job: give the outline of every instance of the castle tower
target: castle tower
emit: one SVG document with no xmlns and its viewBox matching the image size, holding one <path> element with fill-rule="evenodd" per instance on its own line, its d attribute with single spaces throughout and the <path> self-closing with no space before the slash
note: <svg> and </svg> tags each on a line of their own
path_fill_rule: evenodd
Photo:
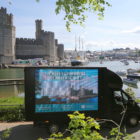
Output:
<svg viewBox="0 0 140 140">
<path fill-rule="evenodd" d="M 4 63 L 7 64 L 12 62 L 15 58 L 15 27 L 13 25 L 13 15 L 11 14 L 7 14 L 7 12 L 6 8 L 0 8 L 0 64 Z"/>
<path fill-rule="evenodd" d="M 58 44 L 57 53 L 59 59 L 63 60 L 64 58 L 64 45 L 62 44 Z"/>
<path fill-rule="evenodd" d="M 41 39 L 41 35 L 42 27 L 42 20 L 37 20 L 35 21 L 36 23 L 36 39 Z"/>
<path fill-rule="evenodd" d="M 47 32 L 43 32 L 43 39 L 42 37 L 43 41 L 43 45 L 46 49 L 46 55 L 48 60 L 54 62 L 55 62 L 56 58 L 56 53 L 55 40 L 54 33 L 53 32 L 49 32 L 45 31 Z"/>
</svg>

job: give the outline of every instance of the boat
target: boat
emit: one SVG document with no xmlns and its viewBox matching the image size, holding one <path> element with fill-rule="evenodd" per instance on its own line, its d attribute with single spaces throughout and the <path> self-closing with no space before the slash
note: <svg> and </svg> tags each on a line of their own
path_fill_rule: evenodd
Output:
<svg viewBox="0 0 140 140">
<path fill-rule="evenodd" d="M 137 84 L 138 80 L 137 79 L 129 78 L 123 78 L 123 82 L 129 84 Z"/>
<path fill-rule="evenodd" d="M 125 66 L 126 65 L 129 65 L 129 62 L 128 61 L 124 61 Z"/>
<path fill-rule="evenodd" d="M 77 51 L 76 38 L 75 39 L 75 57 L 72 58 L 75 58 L 71 60 L 71 66 L 77 66 L 82 65 L 86 65 L 90 62 L 89 61 L 87 58 L 85 53 L 87 52 L 83 50 L 84 46 L 83 45 L 83 39 L 82 42 L 82 49 L 80 52 L 80 47 L 81 41 L 79 36 L 79 51 Z"/>
<path fill-rule="evenodd" d="M 127 78 L 131 78 L 140 80 L 140 74 L 136 73 L 132 73 L 134 74 L 129 74 L 128 73 Z"/>
<path fill-rule="evenodd" d="M 82 62 L 79 60 L 73 59 L 75 60 L 71 60 L 71 66 L 77 66 L 82 65 Z"/>
<path fill-rule="evenodd" d="M 126 76 L 126 72 L 124 71 L 117 71 L 116 74 L 120 76 Z"/>
<path fill-rule="evenodd" d="M 90 62 L 86 59 L 72 59 L 71 62 L 71 66 L 77 66 L 75 65 L 79 66 L 78 65 L 84 66 L 82 65 L 86 65 Z"/>
<path fill-rule="evenodd" d="M 138 63 L 138 60 L 134 60 L 135 63 Z"/>
<path fill-rule="evenodd" d="M 120 60 L 120 62 L 124 63 L 124 60 Z"/>
<path fill-rule="evenodd" d="M 129 74 L 133 74 L 137 72 L 137 70 L 135 69 L 130 69 L 132 68 L 128 69 L 127 70 L 128 75 Z"/>
<path fill-rule="evenodd" d="M 100 64 L 103 64 L 103 61 L 101 59 Z"/>
</svg>

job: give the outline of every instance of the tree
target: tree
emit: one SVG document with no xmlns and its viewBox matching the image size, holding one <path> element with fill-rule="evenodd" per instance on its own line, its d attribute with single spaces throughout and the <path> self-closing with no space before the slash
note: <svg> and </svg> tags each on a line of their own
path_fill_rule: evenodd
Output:
<svg viewBox="0 0 140 140">
<path fill-rule="evenodd" d="M 99 132 L 100 128 L 100 124 L 94 118 L 90 117 L 86 117 L 84 113 L 80 113 L 77 111 L 72 114 L 69 114 L 70 122 L 68 128 L 62 133 L 60 132 L 51 134 L 50 138 L 46 138 L 46 139 L 39 138 L 38 140 L 134 140 L 134 136 L 126 133 L 126 131 L 124 128 L 124 132 L 121 132 L 121 130 L 122 120 L 119 125 L 115 122 L 110 120 L 107 121 L 110 121 L 116 125 L 118 127 L 113 128 L 109 133 L 107 138 L 107 135 L 106 138 Z M 66 135 L 63 135 L 67 132 L 70 132 Z M 124 117 L 125 113 L 125 109 L 123 112 L 124 113 L 123 117 Z M 123 120 L 123 118 L 121 119 Z"/>
<path fill-rule="evenodd" d="M 84 25 L 84 23 L 86 20 L 88 16 L 87 15 L 88 12 L 95 13 L 96 13 L 99 19 L 103 19 L 104 15 L 105 7 L 112 6 L 105 0 L 56 0 L 56 8 L 55 10 L 56 14 L 60 14 L 60 13 L 62 10 L 65 14 L 64 19 L 66 22 L 66 27 L 69 32 L 71 30 L 70 26 L 72 25 L 70 24 L 78 24 L 82 26 Z M 37 0 L 35 1 L 39 1 L 41 0 Z"/>
</svg>

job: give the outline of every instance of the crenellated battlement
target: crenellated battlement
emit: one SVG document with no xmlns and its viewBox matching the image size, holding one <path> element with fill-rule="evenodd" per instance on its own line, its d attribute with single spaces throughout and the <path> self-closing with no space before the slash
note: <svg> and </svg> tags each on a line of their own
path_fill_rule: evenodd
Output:
<svg viewBox="0 0 140 140">
<path fill-rule="evenodd" d="M 7 14 L 7 9 L 3 7 L 0 8 L 0 13 Z"/>
<path fill-rule="evenodd" d="M 64 49 L 64 44 L 57 44 L 58 49 Z"/>
<path fill-rule="evenodd" d="M 57 47 L 58 43 L 58 39 L 55 39 L 55 44 Z"/>
<path fill-rule="evenodd" d="M 46 31 L 42 30 L 41 33 L 45 36 L 49 36 L 54 38 L 54 32 Z"/>
<path fill-rule="evenodd" d="M 16 38 L 16 44 L 19 45 L 26 45 L 24 46 L 29 45 L 42 45 L 43 43 L 43 41 L 38 39 L 24 38 Z"/>
<path fill-rule="evenodd" d="M 0 9 L 0 24 L 5 25 L 11 25 L 12 27 L 13 23 L 13 15 L 12 14 L 8 14 L 7 11 L 7 9 L 2 7 Z"/>
<path fill-rule="evenodd" d="M 35 20 L 36 23 L 42 23 L 42 20 L 40 19 Z"/>
</svg>

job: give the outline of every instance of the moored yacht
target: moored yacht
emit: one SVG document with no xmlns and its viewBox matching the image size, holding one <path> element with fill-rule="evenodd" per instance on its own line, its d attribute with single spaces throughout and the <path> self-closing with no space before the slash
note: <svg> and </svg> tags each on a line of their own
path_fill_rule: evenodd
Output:
<svg viewBox="0 0 140 140">
<path fill-rule="evenodd" d="M 123 81 L 124 83 L 131 84 L 137 84 L 138 80 L 137 79 L 129 78 L 124 78 Z"/>
</svg>

